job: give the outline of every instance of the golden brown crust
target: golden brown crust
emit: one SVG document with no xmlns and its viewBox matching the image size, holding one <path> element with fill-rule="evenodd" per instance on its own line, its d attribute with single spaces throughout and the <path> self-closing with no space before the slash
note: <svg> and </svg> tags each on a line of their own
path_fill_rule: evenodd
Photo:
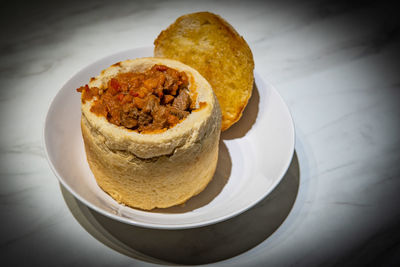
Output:
<svg viewBox="0 0 400 267">
<path fill-rule="evenodd" d="M 154 52 L 155 56 L 176 59 L 198 70 L 210 83 L 218 99 L 222 112 L 222 130 L 226 130 L 234 123 L 239 120 L 251 96 L 254 80 L 253 75 L 254 63 L 252 53 L 247 43 L 235 30 L 229 23 L 219 16 L 208 12 L 197 12 L 199 13 L 188 14 L 180 17 L 164 31 L 163 30 L 154 42 L 155 46 Z"/>
<path fill-rule="evenodd" d="M 218 156 L 219 129 L 215 128 L 214 132 L 207 138 L 203 140 L 201 146 L 189 148 L 183 153 L 178 153 L 157 157 L 150 159 L 142 159 L 123 151 L 110 150 L 104 143 L 98 142 L 98 134 L 93 134 L 89 125 L 86 119 L 82 117 L 81 124 L 87 158 L 90 167 L 95 177 L 98 184 L 101 188 L 118 202 L 129 206 L 146 210 L 150 210 L 154 208 L 165 208 L 184 203 L 190 198 L 203 191 L 212 178 L 216 167 Z"/>
<path fill-rule="evenodd" d="M 212 178 L 217 164 L 218 150 L 221 122 L 221 116 L 218 104 L 210 86 L 204 78 L 199 75 L 197 71 L 179 62 L 173 60 L 152 58 L 143 58 L 134 60 L 128 60 L 113 65 L 104 71 L 89 84 L 89 86 L 98 86 L 105 83 L 120 71 L 141 70 L 156 63 L 160 63 L 187 73 L 192 76 L 195 84 L 189 85 L 189 90 L 196 88 L 198 101 L 207 102 L 206 106 L 191 114 L 179 124 L 170 129 L 159 133 L 145 134 L 140 134 L 110 123 L 103 117 L 94 114 L 90 111 L 91 101 L 82 104 L 82 114 L 81 125 L 88 162 L 99 186 L 117 201 L 129 206 L 146 210 L 157 208 L 164 208 L 183 203 L 203 190 Z"/>
</svg>

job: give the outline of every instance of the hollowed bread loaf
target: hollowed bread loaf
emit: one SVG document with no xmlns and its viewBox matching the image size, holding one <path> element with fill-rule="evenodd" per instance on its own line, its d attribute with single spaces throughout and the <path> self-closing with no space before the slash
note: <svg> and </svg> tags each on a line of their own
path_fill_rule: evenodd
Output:
<svg viewBox="0 0 400 267">
<path fill-rule="evenodd" d="M 90 111 L 93 100 L 82 103 L 82 111 L 81 126 L 87 158 L 90 167 L 99 186 L 115 200 L 131 207 L 147 210 L 155 208 L 164 208 L 183 203 L 193 196 L 203 191 L 214 175 L 218 157 L 218 148 L 221 125 L 221 115 L 218 103 L 210 85 L 196 70 L 178 61 L 162 58 L 142 58 L 120 62 L 102 71 L 100 75 L 90 80 L 89 87 L 96 87 L 100 88 L 119 73 L 124 72 L 142 72 L 157 64 L 161 64 L 179 71 L 184 71 L 189 78 L 189 91 L 196 108 L 184 119 L 171 128 L 153 133 L 141 133 L 111 123 L 103 116 L 99 116 Z"/>
</svg>

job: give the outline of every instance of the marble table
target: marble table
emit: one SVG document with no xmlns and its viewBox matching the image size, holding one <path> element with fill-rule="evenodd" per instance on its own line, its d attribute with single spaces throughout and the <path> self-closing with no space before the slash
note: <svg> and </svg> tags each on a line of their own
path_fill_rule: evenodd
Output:
<svg viewBox="0 0 400 267">
<path fill-rule="evenodd" d="M 131 1 L 31 2 L 2 6 L 2 36 L 0 40 L 0 154 L 1 260 L 11 266 L 155 266 L 166 264 L 209 264 L 213 266 L 352 266 L 363 263 L 378 266 L 400 263 L 400 211 L 399 207 L 400 195 L 400 119 L 399 26 L 396 9 L 389 6 L 366 3 L 351 4 L 337 1 L 313 1 L 236 1 Z M 87 208 L 61 186 L 46 161 L 42 141 L 44 119 L 50 102 L 62 85 L 80 69 L 105 55 L 132 48 L 151 46 L 157 34 L 182 14 L 204 10 L 215 12 L 228 20 L 247 41 L 252 49 L 259 74 L 275 85 L 291 110 L 296 128 L 296 146 L 293 160 L 283 180 L 270 195 L 248 211 L 227 221 L 201 228 L 172 231 L 139 228 L 116 222 Z"/>
</svg>

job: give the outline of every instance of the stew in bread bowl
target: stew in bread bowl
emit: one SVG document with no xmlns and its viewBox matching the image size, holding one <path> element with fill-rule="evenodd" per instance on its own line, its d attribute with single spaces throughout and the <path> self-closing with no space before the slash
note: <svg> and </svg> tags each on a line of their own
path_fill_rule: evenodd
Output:
<svg viewBox="0 0 400 267">
<path fill-rule="evenodd" d="M 102 71 L 100 75 L 90 80 L 89 84 L 80 88 L 82 104 L 81 128 L 88 162 L 99 186 L 118 202 L 132 207 L 146 210 L 169 207 L 183 203 L 203 190 L 213 177 L 216 168 L 221 127 L 221 113 L 218 102 L 208 81 L 194 69 L 178 61 L 164 58 L 141 58 L 119 62 Z"/>
</svg>

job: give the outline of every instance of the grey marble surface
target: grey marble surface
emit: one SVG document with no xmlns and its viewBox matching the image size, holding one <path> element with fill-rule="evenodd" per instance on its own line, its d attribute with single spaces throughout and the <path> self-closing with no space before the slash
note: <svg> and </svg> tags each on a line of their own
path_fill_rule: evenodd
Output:
<svg viewBox="0 0 400 267">
<path fill-rule="evenodd" d="M 395 265 L 400 262 L 400 211 L 399 207 L 400 171 L 400 67 L 399 58 L 400 29 L 395 8 L 384 4 L 307 1 L 129 1 L 41 2 L 33 1 L 29 3 L 18 2 L 10 6 L 2 6 L 0 50 L 0 154 L 1 260 L 16 266 L 156 266 L 160 264 L 195 264 L 206 263 L 216 266 L 334 266 L 365 264 L 373 266 Z M 46 161 L 41 139 L 44 120 L 50 102 L 64 83 L 80 69 L 105 55 L 137 47 L 151 46 L 157 34 L 182 14 L 204 10 L 219 14 L 229 21 L 248 42 L 253 52 L 259 74 L 275 85 L 291 110 L 296 126 L 296 153 L 288 172 L 278 187 L 263 201 L 242 215 L 216 225 L 197 229 L 174 231 L 151 230 L 120 224 L 88 209 L 61 187 Z"/>
</svg>

